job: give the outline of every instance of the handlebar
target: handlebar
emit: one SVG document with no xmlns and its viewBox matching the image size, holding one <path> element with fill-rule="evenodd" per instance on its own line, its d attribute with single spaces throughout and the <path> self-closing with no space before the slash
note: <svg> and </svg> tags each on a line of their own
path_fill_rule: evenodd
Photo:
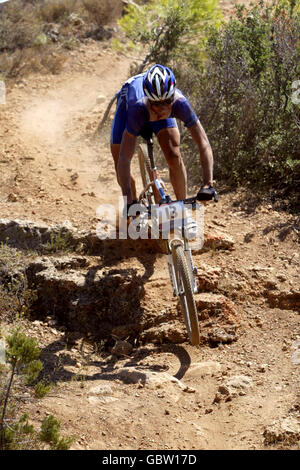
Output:
<svg viewBox="0 0 300 470">
<path fill-rule="evenodd" d="M 159 202 L 159 205 L 163 204 L 167 204 L 177 202 L 183 202 L 183 204 L 189 204 L 194 205 L 197 201 L 201 202 L 202 201 L 208 201 L 214 199 L 215 202 L 218 202 L 218 194 L 216 190 L 214 190 L 213 195 L 204 191 L 205 192 L 201 192 L 201 189 L 196 196 L 190 197 L 183 200 L 177 200 L 173 201 L 169 196 L 167 196 Z"/>
<path fill-rule="evenodd" d="M 207 188 L 208 189 L 213 189 L 213 191 L 205 190 L 206 188 L 202 188 L 196 196 L 190 197 L 183 200 L 172 200 L 170 196 L 167 195 L 159 201 L 158 206 L 171 204 L 178 203 L 182 203 L 185 205 L 191 205 L 193 210 L 196 209 L 196 202 L 201 201 L 206 202 L 213 199 L 216 203 L 218 200 L 218 194 L 216 190 L 212 188 Z M 129 208 L 134 205 L 140 203 L 135 201 L 131 204 L 127 205 L 127 218 L 129 215 Z M 151 213 L 151 206 L 144 205 L 144 211 L 145 209 L 149 216 Z M 134 215 L 139 215 L 142 213 L 139 211 Z"/>
</svg>

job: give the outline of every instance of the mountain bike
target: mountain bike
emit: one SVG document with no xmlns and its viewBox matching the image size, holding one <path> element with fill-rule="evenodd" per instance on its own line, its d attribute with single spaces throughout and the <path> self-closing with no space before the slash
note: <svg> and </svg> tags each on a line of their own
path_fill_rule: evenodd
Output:
<svg viewBox="0 0 300 470">
<path fill-rule="evenodd" d="M 198 292 L 197 281 L 197 269 L 193 262 L 192 251 L 189 243 L 190 239 L 186 225 L 188 213 L 187 207 L 196 210 L 198 205 L 196 196 L 180 201 L 172 201 L 169 195 L 165 193 L 166 187 L 163 181 L 159 176 L 154 160 L 154 147 L 152 137 L 147 137 L 138 147 L 138 153 L 139 166 L 143 187 L 138 199 L 139 206 L 143 209 L 137 218 L 140 224 L 148 224 L 151 218 L 151 228 L 154 229 L 166 258 L 170 280 L 173 291 L 173 295 L 179 298 L 181 309 L 189 339 L 192 345 L 200 345 L 200 335 L 197 308 L 195 303 L 194 294 Z"/>
</svg>

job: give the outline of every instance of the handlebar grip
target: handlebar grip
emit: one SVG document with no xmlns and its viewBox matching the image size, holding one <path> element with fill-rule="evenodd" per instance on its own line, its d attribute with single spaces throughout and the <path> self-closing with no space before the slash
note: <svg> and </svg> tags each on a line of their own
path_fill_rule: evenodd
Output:
<svg viewBox="0 0 300 470">
<path fill-rule="evenodd" d="M 212 187 L 210 188 L 201 188 L 196 197 L 198 201 L 209 201 L 213 199 L 214 199 L 215 202 L 218 202 L 218 195 L 217 191 L 213 188 Z"/>
</svg>

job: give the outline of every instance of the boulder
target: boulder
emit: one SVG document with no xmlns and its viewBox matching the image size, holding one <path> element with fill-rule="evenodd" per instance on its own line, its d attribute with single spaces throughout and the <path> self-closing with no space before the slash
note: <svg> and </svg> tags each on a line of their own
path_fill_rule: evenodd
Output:
<svg viewBox="0 0 300 470">
<path fill-rule="evenodd" d="M 292 416 L 290 416 L 274 422 L 270 425 L 266 427 L 263 433 L 264 441 L 265 445 L 270 445 L 278 443 L 282 443 L 286 445 L 290 445 L 297 444 L 300 439 L 300 425 L 299 418 Z"/>
<path fill-rule="evenodd" d="M 300 291 L 295 289 L 280 291 L 266 290 L 265 293 L 271 307 L 276 307 L 281 309 L 294 310 L 300 312 Z"/>
</svg>

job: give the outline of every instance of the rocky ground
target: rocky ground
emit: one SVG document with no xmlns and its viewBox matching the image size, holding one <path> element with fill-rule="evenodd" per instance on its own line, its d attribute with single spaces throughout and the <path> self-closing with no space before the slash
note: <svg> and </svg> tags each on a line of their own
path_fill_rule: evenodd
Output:
<svg viewBox="0 0 300 470">
<path fill-rule="evenodd" d="M 99 241 L 95 233 L 99 219 L 96 211 L 101 203 L 115 204 L 120 194 L 109 152 L 109 129 L 94 141 L 93 135 L 111 97 L 128 76 L 131 59 L 115 54 L 107 45 L 90 40 L 77 53 L 71 52 L 61 74 L 52 76 L 32 75 L 8 87 L 7 103 L 0 111 L 0 240 L 7 240 L 24 254 L 14 266 L 15 273 L 26 271 L 30 288 L 38 287 L 34 316 L 24 321 L 28 333 L 38 339 L 47 376 L 55 385 L 47 396 L 39 400 L 33 399 L 28 391 L 20 400 L 20 410 L 28 412 L 36 428 L 46 415 L 53 414 L 62 422 L 63 433 L 76 436 L 72 449 L 250 449 L 298 449 L 300 440 L 299 411 L 299 375 L 300 353 L 299 309 L 299 219 L 280 210 L 280 206 L 268 200 L 257 200 L 244 189 L 231 193 L 221 192 L 219 202 L 205 207 L 205 241 L 203 249 L 194 255 L 199 272 L 196 299 L 201 329 L 201 343 L 197 348 L 189 345 L 176 299 L 173 299 L 164 258 L 153 242 Z M 3 280 L 10 269 L 1 247 Z M 134 161 L 133 166 L 139 184 L 137 165 Z"/>
</svg>

